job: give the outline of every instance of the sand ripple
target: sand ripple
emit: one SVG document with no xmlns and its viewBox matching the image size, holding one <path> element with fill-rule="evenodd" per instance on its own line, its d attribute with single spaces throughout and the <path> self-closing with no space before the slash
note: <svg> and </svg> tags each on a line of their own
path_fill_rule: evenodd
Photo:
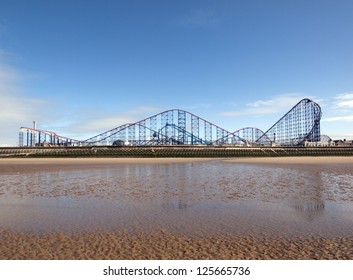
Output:
<svg viewBox="0 0 353 280">
<path fill-rule="evenodd" d="M 129 234 L 125 232 L 101 232 L 86 234 L 78 234 L 52 233 L 41 235 L 33 235 L 8 231 L 0 231 L 0 259 L 62 259 L 66 260 L 81 259 L 126 259 L 130 260 L 137 259 L 197 259 L 201 260 L 212 259 L 329 259 L 353 259 L 353 238 L 317 238 L 313 237 L 307 238 L 294 238 L 290 239 L 280 238 L 256 238 L 249 236 L 216 236 L 193 238 L 173 233 L 163 230 L 152 233 Z"/>
</svg>

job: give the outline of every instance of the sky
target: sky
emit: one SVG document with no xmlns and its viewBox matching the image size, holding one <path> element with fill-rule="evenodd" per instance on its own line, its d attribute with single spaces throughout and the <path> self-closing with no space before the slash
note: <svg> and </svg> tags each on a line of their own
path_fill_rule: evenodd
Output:
<svg viewBox="0 0 353 280">
<path fill-rule="evenodd" d="M 193 113 L 230 131 L 249 126 L 257 127 L 265 131 L 303 98 L 310 98 L 322 107 L 321 133 L 336 139 L 353 139 L 353 0 L 103 0 L 0 0 L 0 146 L 18 146 L 18 129 L 22 126 L 32 127 L 32 122 L 36 120 L 37 128 L 56 132 L 61 135 L 82 140 L 123 124 L 137 121 L 168 109 L 182 109 Z"/>
</svg>

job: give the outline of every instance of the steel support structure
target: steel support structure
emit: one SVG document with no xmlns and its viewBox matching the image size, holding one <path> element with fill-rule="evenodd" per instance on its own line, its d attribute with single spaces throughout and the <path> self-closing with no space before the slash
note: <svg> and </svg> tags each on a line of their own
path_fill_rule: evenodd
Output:
<svg viewBox="0 0 353 280">
<path fill-rule="evenodd" d="M 178 126 L 180 129 L 180 131 L 178 131 L 178 140 L 179 144 L 183 144 L 181 145 L 187 144 L 186 134 L 183 132 L 186 131 L 186 112 L 182 110 L 178 110 Z"/>
<path fill-rule="evenodd" d="M 21 127 L 19 131 L 19 146 L 54 145 L 61 145 L 65 146 L 70 145 L 76 146 L 99 145 L 112 145 L 119 139 L 119 145 L 233 145 L 275 145 L 290 146 L 301 145 L 306 141 L 320 141 L 320 129 L 321 109 L 318 104 L 309 99 L 304 99 L 299 102 L 269 129 L 265 132 L 257 128 L 251 127 L 242 128 L 234 132 L 230 132 L 204 119 L 186 111 L 178 109 L 168 110 L 137 122 L 122 125 L 92 137 L 85 140 L 78 140 L 61 136 L 53 132 L 25 127 Z"/>
<path fill-rule="evenodd" d="M 302 145 L 306 141 L 320 141 L 320 131 L 321 109 L 318 104 L 309 99 L 304 99 L 299 102 L 288 112 L 269 129 L 255 142 L 262 144 L 272 144 L 284 146 L 291 146 Z M 272 143 L 268 143 L 268 137 Z"/>
<path fill-rule="evenodd" d="M 191 133 L 194 137 L 191 138 L 191 145 L 202 144 L 195 140 L 199 138 L 200 131 L 199 130 L 199 126 L 200 120 L 197 116 L 193 115 L 191 115 Z"/>
</svg>

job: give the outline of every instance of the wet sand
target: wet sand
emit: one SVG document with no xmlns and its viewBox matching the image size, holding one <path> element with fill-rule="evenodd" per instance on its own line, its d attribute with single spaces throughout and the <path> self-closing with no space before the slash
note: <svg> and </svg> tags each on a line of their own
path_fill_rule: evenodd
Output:
<svg viewBox="0 0 353 280">
<path fill-rule="evenodd" d="M 4 227 L 0 223 L 0 259 L 348 259 L 353 260 L 353 232 L 349 228 L 342 233 L 334 230 L 322 235 L 308 233 L 291 235 L 264 231 L 260 234 L 247 229 L 243 231 L 224 230 L 225 224 L 215 224 L 220 230 L 212 232 L 205 226 L 203 234 L 189 234 L 198 231 L 197 223 L 187 222 L 190 218 L 197 219 L 182 212 L 185 217 L 178 226 L 184 230 L 163 229 L 163 223 L 173 225 L 175 216 L 148 230 L 144 228 L 129 231 L 110 228 L 87 231 L 49 230 L 38 233 Z M 234 193 L 224 188 L 213 192 L 204 185 L 205 194 L 185 193 L 184 211 L 199 201 L 209 201 L 229 204 L 243 200 L 247 202 L 253 199 L 270 203 L 290 198 L 294 206 L 293 213 L 298 213 L 311 222 L 320 220 L 323 209 L 317 209 L 322 203 L 328 207 L 326 202 L 330 200 L 339 204 L 351 205 L 353 199 L 351 189 L 345 185 L 339 194 L 334 190 L 320 190 L 319 203 L 312 206 L 312 201 L 316 201 L 316 192 L 310 193 L 311 186 L 296 192 L 282 188 L 271 191 L 269 186 L 263 190 L 251 189 L 251 181 L 249 186 L 245 186 L 240 192 Z M 133 164 L 174 164 L 211 162 L 215 159 L 66 159 L 0 159 L 0 174 L 12 174 L 42 171 L 118 168 Z M 286 168 L 307 169 L 314 171 L 323 169 L 327 172 L 337 172 L 352 169 L 353 157 L 299 157 L 297 158 L 244 158 L 226 159 L 222 161 L 231 165 L 243 164 L 273 166 L 278 166 Z M 0 196 L 45 197 L 97 198 L 97 190 L 54 190 L 48 192 L 38 188 L 22 188 L 18 193 L 10 189 L 4 191 Z M 159 188 L 146 192 L 126 191 L 124 199 L 132 201 L 169 199 L 176 194 L 167 190 L 160 198 L 155 192 Z M 100 195 L 97 199 L 118 199 L 122 195 L 111 191 Z M 212 217 L 209 212 L 201 210 L 200 217 L 209 215 L 209 219 L 216 221 L 223 220 L 218 216 Z M 310 200 L 309 204 L 298 202 L 298 197 L 306 195 Z M 227 178 L 222 178 L 214 184 L 228 184 Z M 248 216 L 239 220 L 239 227 L 247 222 Z M 339 227 L 352 217 L 347 211 L 348 220 L 343 220 Z M 164 211 L 169 211 L 171 206 L 164 205 Z M 294 177 L 298 174 L 291 171 L 287 174 Z M 312 182 L 310 177 L 301 181 Z M 319 180 L 326 180 L 325 173 Z M 331 184 L 331 176 L 325 184 Z M 257 223 L 264 217 L 259 216 Z M 320 216 L 313 218 L 313 213 Z M 228 213 L 223 210 L 219 214 Z M 344 179 L 351 180 L 351 176 Z"/>
<path fill-rule="evenodd" d="M 117 167 L 128 164 L 150 164 L 173 163 L 198 162 L 203 161 L 208 161 L 213 159 L 201 158 L 131 158 L 8 158 L 10 159 L 0 158 L 0 173 L 13 172 L 43 171 L 56 170 L 61 170 L 84 169 L 89 168 L 93 169 L 98 168 Z"/>
</svg>

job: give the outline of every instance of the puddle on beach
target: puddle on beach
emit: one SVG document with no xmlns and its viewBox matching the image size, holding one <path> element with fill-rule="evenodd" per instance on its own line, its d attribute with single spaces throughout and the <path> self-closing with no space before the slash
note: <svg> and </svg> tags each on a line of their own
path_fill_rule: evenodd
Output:
<svg viewBox="0 0 353 280">
<path fill-rule="evenodd" d="M 219 234 L 294 236 L 353 236 L 353 170 L 315 166 L 300 167 L 230 163 L 215 160 L 202 162 L 147 164 L 128 164 L 94 169 L 60 170 L 0 173 L 0 228 L 40 233 L 51 231 L 83 232 L 88 231 L 127 231 L 142 232 L 164 229 L 178 233 L 195 236 Z"/>
</svg>

